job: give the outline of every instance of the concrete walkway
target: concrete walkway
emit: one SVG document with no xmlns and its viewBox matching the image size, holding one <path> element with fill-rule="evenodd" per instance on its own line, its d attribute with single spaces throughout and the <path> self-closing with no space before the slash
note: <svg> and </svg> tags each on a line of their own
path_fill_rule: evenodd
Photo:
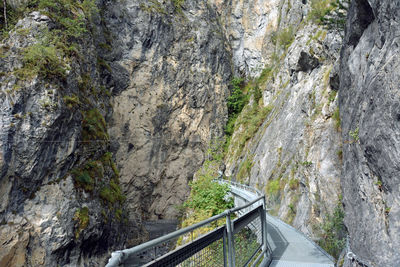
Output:
<svg viewBox="0 0 400 267">
<path fill-rule="evenodd" d="M 331 257 L 324 252 L 313 242 L 305 237 L 304 235 L 285 223 L 267 213 L 267 230 L 268 236 L 267 236 L 272 252 L 272 261 L 270 266 L 279 267 L 335 267 Z"/>
</svg>

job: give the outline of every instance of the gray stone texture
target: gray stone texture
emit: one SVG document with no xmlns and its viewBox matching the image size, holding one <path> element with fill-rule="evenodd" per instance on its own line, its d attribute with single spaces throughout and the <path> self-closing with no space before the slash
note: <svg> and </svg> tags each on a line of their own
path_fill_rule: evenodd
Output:
<svg viewBox="0 0 400 267">
<path fill-rule="evenodd" d="M 372 266 L 400 266 L 400 228 L 399 224 L 400 218 L 400 154 L 399 117 L 400 98 L 398 85 L 400 80 L 399 67 L 400 1 L 375 1 L 357 0 L 352 2 L 346 28 L 346 33 L 341 56 L 339 101 L 342 124 L 343 148 L 343 174 L 341 179 L 346 216 L 345 223 L 349 232 L 351 250 L 360 258 Z"/>
<path fill-rule="evenodd" d="M 228 88 L 231 77 L 231 67 L 229 47 L 218 21 L 218 17 L 214 9 L 203 1 L 185 1 L 180 12 L 169 5 L 161 2 L 156 11 L 153 3 L 146 1 L 114 2 L 104 13 L 108 31 L 114 33 L 112 45 L 114 49 L 108 59 L 122 67 L 126 77 L 126 88 L 113 91 L 113 112 L 110 123 L 110 136 L 116 146 L 116 157 L 121 173 L 121 180 L 127 196 L 128 209 L 133 214 L 139 214 L 148 219 L 177 218 L 179 207 L 189 194 L 188 183 L 204 160 L 203 155 L 210 141 L 222 136 L 227 117 L 226 100 L 229 92 Z"/>
</svg>

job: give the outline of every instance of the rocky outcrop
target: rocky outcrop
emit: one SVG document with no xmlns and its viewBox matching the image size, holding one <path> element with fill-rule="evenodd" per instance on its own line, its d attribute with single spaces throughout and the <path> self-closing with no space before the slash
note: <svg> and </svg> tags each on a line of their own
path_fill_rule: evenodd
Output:
<svg viewBox="0 0 400 267">
<path fill-rule="evenodd" d="M 109 138 L 104 117 L 111 112 L 110 97 L 104 82 L 110 75 L 103 71 L 98 57 L 97 38 L 101 39 L 101 27 L 97 23 L 99 32 L 81 37 L 78 44 L 64 43 L 65 46 L 71 45 L 69 55 L 53 38 L 58 35 L 53 29 L 59 26 L 54 18 L 35 11 L 19 21 L 9 36 L 1 43 L 0 74 L 0 189 L 1 193 L 0 220 L 0 266 L 8 266 L 101 265 L 107 253 L 116 243 L 123 244 L 127 238 L 132 242 L 139 240 L 138 235 L 140 227 L 131 222 L 126 226 L 128 215 L 123 211 L 124 199 L 119 184 L 119 175 L 110 151 Z M 98 16 L 93 23 L 101 20 Z M 63 60 L 58 59 L 63 54 Z"/>
<path fill-rule="evenodd" d="M 398 26 L 400 15 L 399 3 L 395 1 L 378 1 L 356 0 L 352 2 L 347 23 L 345 40 L 341 57 L 340 76 L 340 113 L 342 122 L 343 148 L 343 173 L 342 178 L 343 198 L 346 212 L 345 221 L 349 234 L 350 242 L 350 250 L 360 259 L 371 266 L 400 266 L 399 248 L 400 244 L 399 231 L 400 210 L 399 165 L 399 106 L 400 100 L 398 92 L 399 70 L 399 42 L 398 38 L 400 29 Z M 354 261 L 346 266 L 361 265 Z"/>
<path fill-rule="evenodd" d="M 227 115 L 226 101 L 231 73 L 231 54 L 214 9 L 203 1 L 176 1 L 172 2 L 142 1 L 97 2 L 97 7 L 88 1 L 81 5 L 65 8 L 62 2 L 46 6 L 49 2 L 41 2 L 41 12 L 36 11 L 25 15 L 0 45 L 0 105 L 0 247 L 0 265 L 34 266 L 77 265 L 101 266 L 110 250 L 134 245 L 147 237 L 142 225 L 142 219 L 176 218 L 179 208 L 188 194 L 188 182 L 204 160 L 204 154 L 210 140 L 222 137 Z"/>
<path fill-rule="evenodd" d="M 116 157 L 121 173 L 121 179 L 132 214 L 140 213 L 143 217 L 153 219 L 174 218 L 178 215 L 179 207 L 189 194 L 188 182 L 204 161 L 204 153 L 210 141 L 222 136 L 227 116 L 226 102 L 229 82 L 231 78 L 230 51 L 218 22 L 218 16 L 212 7 L 202 1 L 186 1 L 181 5 L 175 6 L 165 3 L 142 1 L 132 1 L 128 4 L 124 2 L 112 4 L 105 13 L 108 31 L 114 33 L 112 44 L 113 50 L 108 59 L 112 69 L 115 63 L 123 67 L 115 70 L 124 80 L 125 88 L 114 88 L 113 109 L 110 132 L 116 152 Z"/>
<path fill-rule="evenodd" d="M 310 3 L 298 1 L 276 1 L 274 6 L 270 6 L 270 16 L 260 38 L 268 41 L 268 54 L 259 48 L 260 60 L 264 66 L 259 77 L 255 79 L 249 79 L 250 90 L 262 92 L 262 97 L 258 100 L 255 92 L 237 120 L 226 160 L 227 166 L 225 174 L 264 190 L 269 198 L 268 203 L 275 214 L 310 236 L 317 238 L 320 231 L 320 226 L 327 214 L 331 213 L 338 204 L 338 199 L 341 192 L 340 186 L 341 164 L 341 140 L 336 96 L 337 82 L 337 62 L 341 45 L 340 32 L 328 30 L 315 24 L 308 15 L 311 9 Z M 243 14 L 243 18 L 251 18 L 254 23 L 259 18 L 253 14 Z M 233 62 L 248 61 L 246 57 L 241 56 Z M 245 41 L 247 35 L 243 34 Z"/>
</svg>

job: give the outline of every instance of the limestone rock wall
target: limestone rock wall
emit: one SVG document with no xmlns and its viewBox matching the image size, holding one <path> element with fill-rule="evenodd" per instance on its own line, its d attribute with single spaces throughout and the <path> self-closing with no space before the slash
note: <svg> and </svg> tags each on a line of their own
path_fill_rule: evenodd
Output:
<svg viewBox="0 0 400 267">
<path fill-rule="evenodd" d="M 48 65 L 44 68 L 34 70 L 36 65 L 27 66 L 27 53 L 41 53 L 42 58 L 37 58 L 34 64 L 41 60 L 43 64 L 50 64 L 58 58 L 49 56 L 54 46 L 44 44 L 50 37 L 46 34 L 55 27 L 54 21 L 48 16 L 36 11 L 29 13 L 17 23 L 14 29 L 0 44 L 0 193 L 0 266 L 50 266 L 61 265 L 65 266 L 102 265 L 108 252 L 116 245 L 139 242 L 143 234 L 140 226 L 133 221 L 127 223 L 128 217 L 124 207 L 124 196 L 120 193 L 119 175 L 112 156 L 105 118 L 111 111 L 110 94 L 106 87 L 110 74 L 97 56 L 103 51 L 97 49 L 104 38 L 100 22 L 100 15 L 93 19 L 93 32 L 85 34 L 76 47 L 76 54 L 62 59 L 64 64 Z M 66 67 L 63 76 L 60 71 L 53 73 L 60 66 Z"/>
<path fill-rule="evenodd" d="M 347 23 L 345 40 L 341 57 L 339 105 L 342 122 L 343 150 L 343 174 L 341 180 L 346 214 L 345 223 L 349 232 L 351 251 L 371 266 L 396 266 L 400 265 L 399 245 L 400 196 L 399 179 L 399 95 L 398 90 L 399 76 L 398 65 L 399 41 L 398 37 L 400 29 L 398 25 L 400 8 L 398 1 L 370 1 L 358 0 L 352 2 Z M 354 265 L 349 262 L 347 266 Z"/>
<path fill-rule="evenodd" d="M 122 89 L 114 88 L 113 111 L 111 122 L 110 134 L 116 153 L 116 158 L 121 171 L 121 181 L 128 198 L 129 210 L 150 219 L 175 218 L 178 214 L 178 206 L 182 204 L 189 192 L 188 182 L 204 160 L 204 153 L 211 139 L 221 138 L 227 117 L 226 100 L 229 92 L 228 87 L 231 76 L 230 50 L 218 21 L 219 17 L 213 8 L 204 1 L 185 1 L 181 7 L 177 8 L 168 3 L 141 1 L 129 1 L 112 4 L 105 14 L 108 30 L 113 33 L 114 39 L 112 43 L 114 50 L 108 59 L 112 64 L 117 63 L 123 68 L 115 72 L 124 73 L 126 87 Z"/>
<path fill-rule="evenodd" d="M 321 26 L 316 25 L 306 17 L 310 9 L 310 4 L 299 1 L 276 1 L 268 2 L 270 11 L 269 20 L 265 20 L 257 16 L 264 16 L 250 10 L 242 15 L 243 20 L 251 18 L 254 26 L 257 19 L 265 22 L 264 30 L 260 32 L 260 39 L 265 41 L 264 45 L 253 49 L 260 55 L 256 61 L 264 66 L 260 76 L 255 81 L 262 93 L 262 98 L 259 103 L 260 107 L 256 113 L 251 113 L 254 103 L 254 96 L 244 109 L 236 122 L 236 129 L 232 137 L 226 161 L 226 174 L 265 191 L 269 199 L 268 203 L 273 213 L 307 234 L 316 238 L 320 230 L 320 225 L 326 215 L 332 212 L 337 204 L 340 193 L 341 158 L 342 150 L 337 104 L 337 65 L 341 44 L 340 32 L 328 30 Z M 234 60 L 236 69 L 242 69 L 241 61 L 251 64 L 252 60 L 234 50 Z M 241 35 L 243 39 L 242 43 L 251 42 L 252 30 Z M 255 123 L 255 117 L 260 116 L 261 112 L 266 112 L 261 122 Z M 281 37 L 283 32 L 287 33 L 288 38 Z M 253 131 L 254 126 L 259 130 Z"/>
</svg>

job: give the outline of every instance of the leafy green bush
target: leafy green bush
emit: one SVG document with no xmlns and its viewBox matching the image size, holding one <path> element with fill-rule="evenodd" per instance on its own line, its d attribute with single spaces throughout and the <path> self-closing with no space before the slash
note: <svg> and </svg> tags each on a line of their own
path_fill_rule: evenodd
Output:
<svg viewBox="0 0 400 267">
<path fill-rule="evenodd" d="M 191 191 L 190 198 L 185 202 L 184 206 L 188 208 L 194 209 L 195 211 L 200 210 L 206 211 L 208 213 L 212 216 L 216 215 L 228 209 L 233 207 L 233 199 L 225 200 L 225 197 L 229 191 L 229 185 L 222 185 L 212 180 L 216 177 L 213 177 L 206 174 L 202 174 L 194 181 L 190 183 Z"/>
<path fill-rule="evenodd" d="M 245 105 L 247 104 L 248 100 L 248 96 L 244 94 L 242 90 L 243 86 L 243 79 L 241 78 L 233 78 L 232 83 L 231 81 L 232 89 L 231 94 L 228 98 L 228 113 L 231 114 L 236 114 L 240 113 Z"/>
</svg>

